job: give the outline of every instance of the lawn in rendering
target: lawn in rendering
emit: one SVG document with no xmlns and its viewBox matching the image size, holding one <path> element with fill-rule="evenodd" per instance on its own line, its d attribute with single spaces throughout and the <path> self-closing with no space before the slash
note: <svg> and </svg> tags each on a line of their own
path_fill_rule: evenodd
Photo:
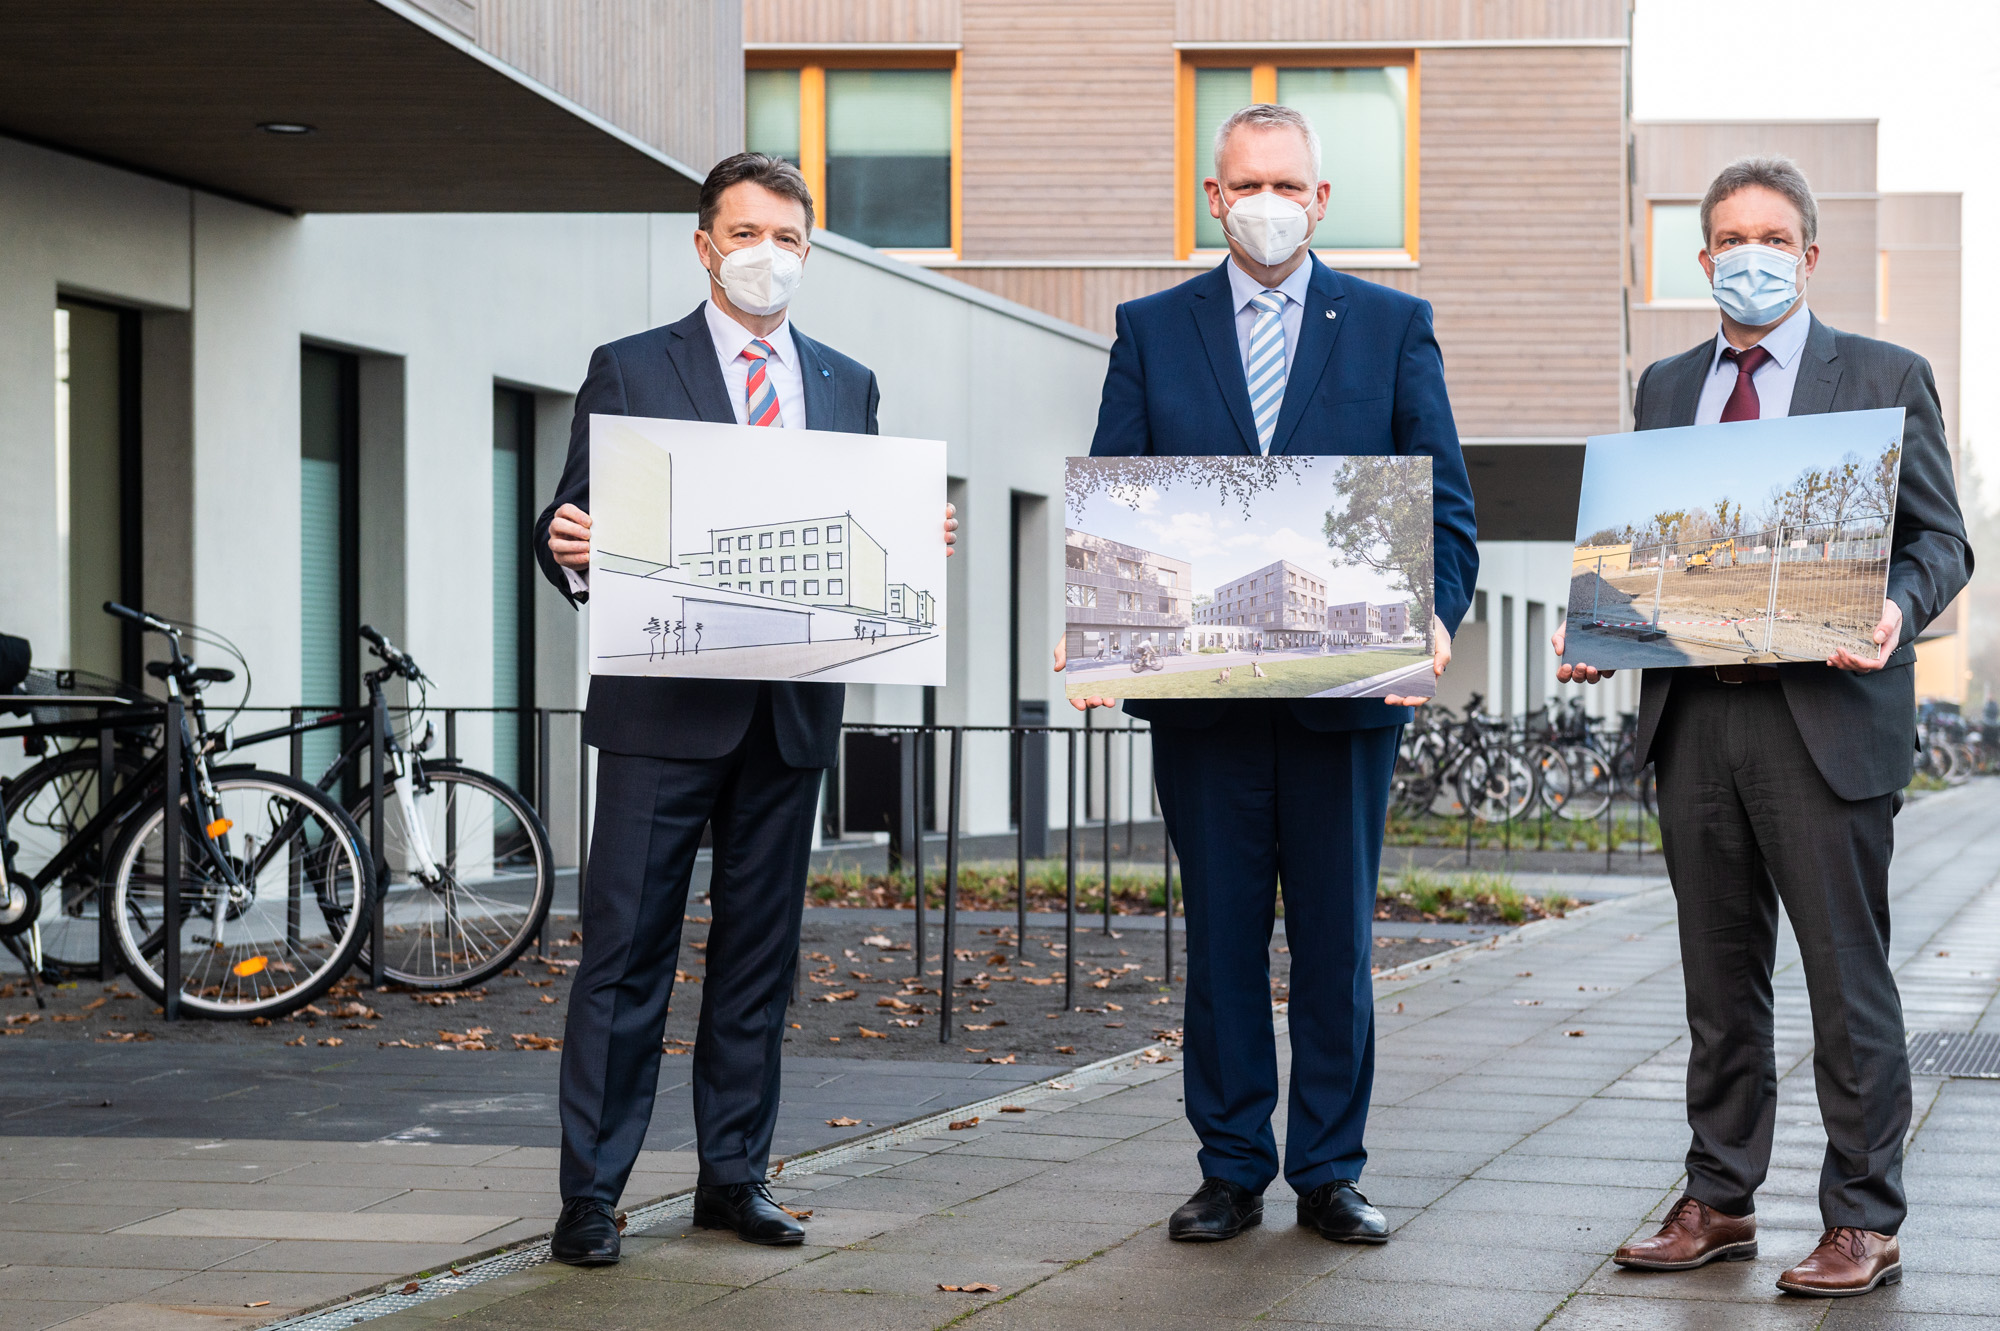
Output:
<svg viewBox="0 0 2000 1331">
<path fill-rule="evenodd" d="M 1424 457 L 1279 456 L 1072 458 L 1066 475 L 1065 690 L 1070 698 L 1233 698 L 1430 696 L 1435 690 L 1430 664 L 1434 564 L 1430 458 Z"/>
<path fill-rule="evenodd" d="M 590 573 L 592 674 L 940 685 L 946 683 L 944 547 L 940 528 L 945 499 L 944 444 L 934 441 L 593 414 L 591 421 L 593 532 Z"/>
<path fill-rule="evenodd" d="M 1822 660 L 1839 648 L 1874 656 L 1873 630 L 1882 613 L 1894 514 L 1904 410 L 1888 408 L 1591 437 L 1587 445 L 1566 622 L 1565 659 L 1605 669 Z"/>
</svg>

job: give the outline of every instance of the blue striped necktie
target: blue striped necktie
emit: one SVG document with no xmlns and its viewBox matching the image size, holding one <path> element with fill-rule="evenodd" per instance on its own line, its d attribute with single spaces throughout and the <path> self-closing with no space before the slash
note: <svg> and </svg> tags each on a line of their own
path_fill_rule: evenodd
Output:
<svg viewBox="0 0 2000 1331">
<path fill-rule="evenodd" d="M 1252 303 L 1258 311 L 1250 342 L 1246 374 L 1260 452 L 1269 453 L 1284 394 L 1286 377 L 1284 332 L 1282 315 L 1286 298 L 1281 291 L 1265 290 L 1253 298 Z"/>
</svg>

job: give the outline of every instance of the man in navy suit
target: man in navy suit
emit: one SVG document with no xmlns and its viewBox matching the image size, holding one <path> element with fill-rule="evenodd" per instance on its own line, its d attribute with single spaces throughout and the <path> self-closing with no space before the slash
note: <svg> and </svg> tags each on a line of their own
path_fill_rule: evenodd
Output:
<svg viewBox="0 0 2000 1331">
<path fill-rule="evenodd" d="M 1373 1069 L 1372 924 L 1381 842 L 1400 729 L 1422 697 L 1380 700 L 1134 701 L 1126 710 L 1152 723 L 1162 812 L 1183 864 L 1188 935 L 1185 1106 L 1200 1141 L 1201 1189 L 1170 1219 L 1169 1236 L 1184 1241 L 1225 1240 L 1262 1220 L 1262 1193 L 1280 1170 L 1271 1123 L 1279 1092 L 1267 967 L 1277 887 L 1283 881 L 1290 958 L 1291 1095 L 1284 1176 L 1299 1195 L 1298 1221 L 1337 1241 L 1384 1242 L 1387 1222 L 1357 1189 Z M 1219 130 L 1207 200 L 1230 240 L 1225 263 L 1177 287 L 1121 306 L 1092 455 L 1257 454 L 1429 455 L 1433 460 L 1436 573 L 1435 674 L 1449 662 L 1449 637 L 1468 607 L 1477 573 L 1473 504 L 1426 302 L 1333 272 L 1310 253 L 1308 242 L 1333 188 L 1319 177 L 1320 143 L 1305 118 L 1288 107 L 1256 105 L 1235 113 Z"/>
<path fill-rule="evenodd" d="M 713 829 L 708 968 L 692 1068 L 699 1168 L 693 1222 L 763 1244 L 800 1244 L 804 1230 L 770 1198 L 765 1182 L 779 1093 L 780 1053 L 797 956 L 807 863 L 823 770 L 835 762 L 844 697 L 842 684 L 592 676 L 583 735 L 599 752 L 599 782 L 579 968 L 571 999 L 561 1066 L 562 1213 L 551 1242 L 555 1258 L 580 1266 L 617 1262 L 620 1244 L 613 1215 L 649 1125 L 692 868 L 705 824 Z M 694 251 L 711 278 L 709 300 L 681 321 L 598 347 L 576 399 L 569 454 L 556 496 L 537 523 L 535 549 L 544 573 L 575 605 L 587 598 L 589 557 L 589 424 L 592 413 L 875 434 L 879 393 L 872 371 L 790 327 L 785 312 L 810 250 L 814 203 L 801 173 L 782 159 L 744 152 L 718 163 L 702 186 Z M 956 526 L 946 505 L 945 541 Z"/>
</svg>

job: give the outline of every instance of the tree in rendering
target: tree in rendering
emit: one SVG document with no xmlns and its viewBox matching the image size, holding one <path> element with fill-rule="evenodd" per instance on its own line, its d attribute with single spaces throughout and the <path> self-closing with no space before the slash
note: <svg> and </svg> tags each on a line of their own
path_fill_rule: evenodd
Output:
<svg viewBox="0 0 2000 1331">
<path fill-rule="evenodd" d="M 1322 529 L 1334 562 L 1351 567 L 1366 567 L 1388 576 L 1393 589 L 1409 593 L 1417 605 L 1412 625 L 1428 643 L 1434 610 L 1435 551 L 1432 501 L 1428 471 L 1405 457 L 1346 457 L 1333 477 L 1333 489 L 1346 502 L 1327 511 Z"/>
</svg>

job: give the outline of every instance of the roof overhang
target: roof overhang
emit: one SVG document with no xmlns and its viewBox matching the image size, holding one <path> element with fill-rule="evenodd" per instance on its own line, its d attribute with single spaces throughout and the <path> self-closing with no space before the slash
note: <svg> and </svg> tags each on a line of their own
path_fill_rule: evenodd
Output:
<svg viewBox="0 0 2000 1331">
<path fill-rule="evenodd" d="M 701 175 L 492 57 L 457 32 L 402 0 L 66 0 L 0 6 L 0 133 L 131 170 L 287 212 L 693 212 Z M 307 125 L 311 133 L 283 134 L 259 128 L 267 124 Z"/>
</svg>

